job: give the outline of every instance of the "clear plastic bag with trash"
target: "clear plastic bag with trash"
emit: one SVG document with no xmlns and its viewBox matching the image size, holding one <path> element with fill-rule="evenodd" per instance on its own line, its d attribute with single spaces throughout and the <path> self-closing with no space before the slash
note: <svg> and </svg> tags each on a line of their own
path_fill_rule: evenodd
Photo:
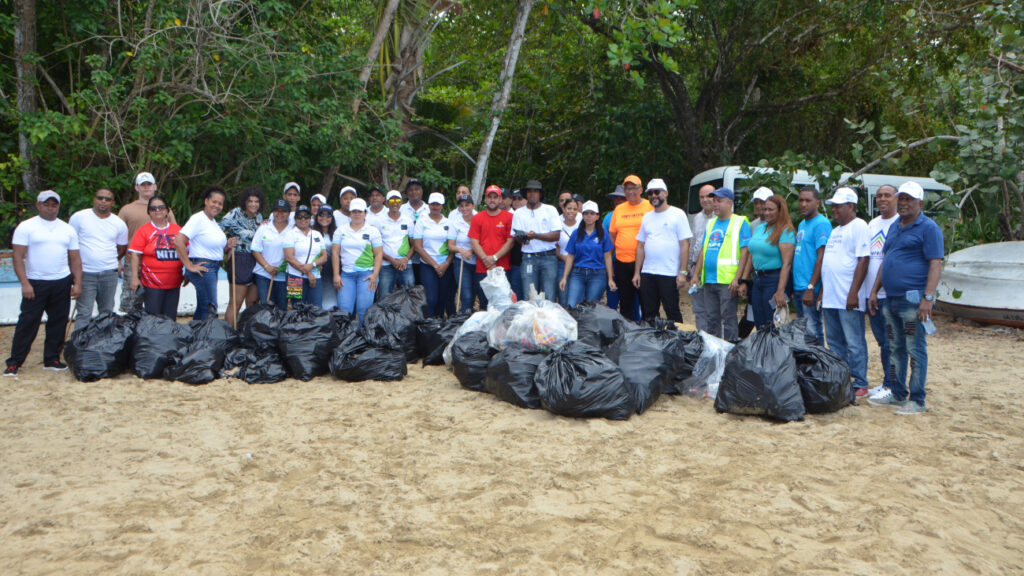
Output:
<svg viewBox="0 0 1024 576">
<path fill-rule="evenodd" d="M 508 344 L 517 344 L 529 350 L 551 351 L 558 348 L 569 342 L 577 340 L 577 322 L 566 310 L 556 303 L 539 299 L 516 303 L 503 311 L 488 333 L 488 339 L 491 347 L 502 351 Z"/>
<path fill-rule="evenodd" d="M 499 266 L 496 266 L 488 270 L 486 277 L 480 282 L 480 286 L 486 296 L 488 303 L 488 310 L 493 310 L 502 311 L 514 304 L 516 300 L 515 295 L 507 278 L 504 269 Z"/>
<path fill-rule="evenodd" d="M 451 351 L 453 343 L 462 335 L 470 332 L 479 331 L 486 334 L 501 315 L 501 311 L 490 309 L 483 311 L 478 311 L 468 318 L 459 328 L 446 347 L 442 355 L 445 365 L 452 366 L 452 355 Z"/>
<path fill-rule="evenodd" d="M 693 396 L 705 396 L 711 398 L 716 397 L 724 370 L 727 356 L 735 345 L 705 332 L 701 331 L 699 334 L 703 343 L 703 350 L 694 367 L 692 376 L 684 381 L 684 393 Z"/>
</svg>

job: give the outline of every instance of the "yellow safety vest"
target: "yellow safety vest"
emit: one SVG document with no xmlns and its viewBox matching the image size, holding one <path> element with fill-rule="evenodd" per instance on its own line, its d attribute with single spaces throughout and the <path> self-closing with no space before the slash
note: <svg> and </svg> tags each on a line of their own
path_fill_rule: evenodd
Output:
<svg viewBox="0 0 1024 576">
<path fill-rule="evenodd" d="M 731 214 L 725 237 L 718 253 L 717 264 L 717 284 L 730 284 L 737 274 L 740 261 L 740 249 L 739 234 L 743 223 L 748 221 L 744 215 Z M 703 246 L 704 255 L 706 259 L 709 240 L 715 225 L 718 221 L 718 217 L 713 217 L 707 224 L 704 237 Z M 706 265 L 701 268 L 701 283 L 704 283 Z"/>
</svg>

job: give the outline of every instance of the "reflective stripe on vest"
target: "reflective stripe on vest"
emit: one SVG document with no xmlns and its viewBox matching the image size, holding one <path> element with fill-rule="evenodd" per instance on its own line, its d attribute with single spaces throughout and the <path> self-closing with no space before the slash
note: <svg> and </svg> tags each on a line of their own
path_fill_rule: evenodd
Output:
<svg viewBox="0 0 1024 576">
<path fill-rule="evenodd" d="M 738 272 L 740 251 L 739 233 L 742 227 L 742 223 L 746 221 L 746 217 L 733 214 L 730 218 L 724 239 L 718 253 L 716 275 L 718 284 L 730 284 Z M 705 256 L 710 236 L 719 219 L 715 217 L 708 222 L 703 243 Z M 704 283 L 706 267 L 702 267 L 701 274 L 701 282 Z"/>
</svg>

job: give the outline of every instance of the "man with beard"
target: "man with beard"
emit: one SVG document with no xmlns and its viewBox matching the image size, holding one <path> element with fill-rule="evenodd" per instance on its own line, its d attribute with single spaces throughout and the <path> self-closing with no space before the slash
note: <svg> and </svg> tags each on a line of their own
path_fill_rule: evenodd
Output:
<svg viewBox="0 0 1024 576">
<path fill-rule="evenodd" d="M 510 273 L 510 254 L 515 243 L 512 233 L 513 215 L 502 208 L 502 191 L 498 186 L 492 185 L 485 190 L 485 211 L 478 212 L 472 219 L 468 235 L 470 239 L 473 253 L 477 256 L 475 274 L 480 282 L 485 277 L 488 270 L 498 266 Z M 481 295 L 481 309 L 485 309 L 487 305 L 486 298 Z"/>
<path fill-rule="evenodd" d="M 680 209 L 669 205 L 667 188 L 663 180 L 655 178 L 649 181 L 646 192 L 648 199 L 654 210 L 644 215 L 637 236 L 636 269 L 632 280 L 640 295 L 643 319 L 648 322 L 658 316 L 659 306 L 664 309 L 666 318 L 674 322 L 683 322 L 679 306 L 679 290 L 686 285 L 686 266 L 692 234 L 685 213 Z"/>
</svg>

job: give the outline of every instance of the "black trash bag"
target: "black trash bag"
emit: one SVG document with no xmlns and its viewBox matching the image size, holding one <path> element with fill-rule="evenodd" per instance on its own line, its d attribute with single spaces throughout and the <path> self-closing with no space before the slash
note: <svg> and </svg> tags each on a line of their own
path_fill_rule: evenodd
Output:
<svg viewBox="0 0 1024 576">
<path fill-rule="evenodd" d="M 715 411 L 737 414 L 762 415 L 785 421 L 803 420 L 805 409 L 797 379 L 797 370 L 792 348 L 770 325 L 740 342 L 729 352 L 721 382 L 715 401 Z"/>
<path fill-rule="evenodd" d="M 398 381 L 403 379 L 408 370 L 404 352 L 397 350 L 378 348 L 373 348 L 360 334 L 354 334 L 340 343 L 332 355 L 330 366 L 330 370 L 334 377 L 351 382 L 374 381 Z"/>
<path fill-rule="evenodd" d="M 578 418 L 601 417 L 613 420 L 627 420 L 634 411 L 634 397 L 618 366 L 597 348 L 576 340 L 549 354 L 536 370 L 535 381 L 541 400 L 542 407 L 555 414 Z"/>
<path fill-rule="evenodd" d="M 666 331 L 677 331 L 678 328 L 674 322 L 666 318 L 659 317 L 655 317 L 644 320 L 641 325 L 647 328 L 651 328 Z"/>
<path fill-rule="evenodd" d="M 655 402 L 666 389 L 678 394 L 673 378 L 680 370 L 684 360 L 681 352 L 686 348 L 673 325 L 672 329 L 641 328 L 620 336 L 607 350 L 607 357 L 618 365 L 623 374 L 627 386 L 633 391 L 636 414 L 642 414 Z"/>
<path fill-rule="evenodd" d="M 813 333 L 808 331 L 806 325 L 806 318 L 800 317 L 796 317 L 786 324 L 778 328 L 779 335 L 788 342 L 791 346 L 816 345 L 816 339 Z"/>
<path fill-rule="evenodd" d="M 135 327 L 130 366 L 135 375 L 144 379 L 162 378 L 165 370 L 170 365 L 174 353 L 185 348 L 192 338 L 192 333 L 188 326 L 160 315 L 147 315 L 140 319 Z"/>
<path fill-rule="evenodd" d="M 194 320 L 188 325 L 192 332 L 192 340 L 186 348 L 174 354 L 173 363 L 166 368 L 164 375 L 165 379 L 196 385 L 208 383 L 218 377 L 222 369 L 226 353 L 239 345 L 238 333 L 228 324 L 214 315 L 202 320 Z"/>
<path fill-rule="evenodd" d="M 424 340 L 417 344 L 423 348 L 429 351 L 423 355 L 423 366 L 434 365 L 443 365 L 444 361 L 443 354 L 444 350 L 455 336 L 459 329 L 472 314 L 468 313 L 450 317 L 442 324 L 440 328 L 428 337 L 423 332 L 423 326 L 422 322 L 418 327 L 420 331 L 420 337 Z"/>
<path fill-rule="evenodd" d="M 290 373 L 299 380 L 306 381 L 328 372 L 332 352 L 337 343 L 331 313 L 321 307 L 298 302 L 293 304 L 293 310 L 286 313 L 280 325 L 278 346 L 280 353 L 286 362 Z"/>
<path fill-rule="evenodd" d="M 270 384 L 279 382 L 289 377 L 288 368 L 280 355 L 270 350 L 256 353 L 250 362 L 242 364 L 237 372 L 236 377 L 250 384 Z"/>
<path fill-rule="evenodd" d="M 852 372 L 844 359 L 828 349 L 813 343 L 815 337 L 806 331 L 806 319 L 800 318 L 779 328 L 780 336 L 791 346 L 797 366 L 798 381 L 807 413 L 825 413 L 837 411 L 854 402 L 854 392 L 850 378 Z"/>
<path fill-rule="evenodd" d="M 491 358 L 498 350 L 491 349 L 488 342 L 487 333 L 478 331 L 464 333 L 452 345 L 452 369 L 457 379 L 464 388 L 475 391 L 486 392 L 486 382 L 488 367 Z"/>
<path fill-rule="evenodd" d="M 284 319 L 286 312 L 270 304 L 259 303 L 254 306 L 246 308 L 239 316 L 238 321 L 239 331 L 245 344 L 259 351 L 269 350 L 278 351 L 279 333 L 281 324 Z"/>
<path fill-rule="evenodd" d="M 518 344 L 509 344 L 506 348 L 492 357 L 488 365 L 485 383 L 486 391 L 493 394 L 502 400 L 523 408 L 536 409 L 541 408 L 540 398 L 534 378 L 537 369 L 547 356 L 547 352 L 528 349 Z"/>
<path fill-rule="evenodd" d="M 669 394 L 681 394 L 690 392 L 685 385 L 686 381 L 692 377 L 696 366 L 704 348 L 703 340 L 696 331 L 678 331 L 672 332 L 674 339 L 672 343 L 671 353 L 680 358 L 675 373 L 672 377 L 671 381 L 665 388 L 664 393 Z"/>
<path fill-rule="evenodd" d="M 358 333 L 360 329 L 358 319 L 354 316 L 344 311 L 337 309 L 330 310 L 330 320 L 334 335 L 335 345 L 345 340 L 354 334 Z"/>
<path fill-rule="evenodd" d="M 415 321 L 417 333 L 416 340 L 417 355 L 422 358 L 427 356 L 433 349 L 432 343 L 434 335 L 443 327 L 445 323 L 444 319 L 437 317 L 431 317 Z"/>
<path fill-rule="evenodd" d="M 408 362 L 415 362 L 418 358 L 416 343 L 417 339 L 416 321 L 425 319 L 426 296 L 422 286 L 396 290 L 368 308 L 362 327 L 362 334 L 372 347 L 404 351 Z"/>
<path fill-rule="evenodd" d="M 107 312 L 94 318 L 84 327 L 72 333 L 64 352 L 65 358 L 68 362 L 76 379 L 83 382 L 91 382 L 106 378 L 114 377 L 124 372 L 129 364 L 134 322 L 130 319 L 118 315 L 112 312 Z"/>
<path fill-rule="evenodd" d="M 579 304 L 571 313 L 577 321 L 577 340 L 604 350 L 614 342 L 624 332 L 637 329 L 638 325 L 624 317 L 616 311 L 597 301 L 588 301 Z"/>
<path fill-rule="evenodd" d="M 236 377 L 242 366 L 254 362 L 258 356 L 254 349 L 246 347 L 237 347 L 227 352 L 220 373 L 220 377 Z"/>
</svg>

